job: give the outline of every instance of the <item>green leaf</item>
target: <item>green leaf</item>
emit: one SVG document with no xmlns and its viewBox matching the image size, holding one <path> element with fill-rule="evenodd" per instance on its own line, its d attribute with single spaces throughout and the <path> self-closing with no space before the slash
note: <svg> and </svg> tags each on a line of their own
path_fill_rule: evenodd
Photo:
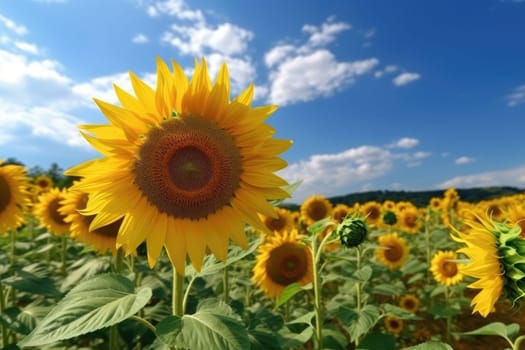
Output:
<svg viewBox="0 0 525 350">
<path fill-rule="evenodd" d="M 453 348 L 449 345 L 445 343 L 437 341 L 430 341 L 428 342 L 422 343 L 417 345 L 405 348 L 402 349 L 404 350 L 453 350 Z"/>
<path fill-rule="evenodd" d="M 372 305 L 366 305 L 357 315 L 357 320 L 352 323 L 349 328 L 349 333 L 353 343 L 363 335 L 367 333 L 374 327 L 377 322 L 379 318 L 379 310 L 376 306 Z"/>
<path fill-rule="evenodd" d="M 404 274 L 414 274 L 420 272 L 427 271 L 427 264 L 416 259 L 410 259 L 407 263 L 402 266 L 400 270 Z"/>
<path fill-rule="evenodd" d="M 283 337 L 281 346 L 286 349 L 299 347 L 306 343 L 306 342 L 312 338 L 314 329 L 312 326 L 308 326 L 300 333 L 293 333 L 286 329 L 279 334 Z"/>
<path fill-rule="evenodd" d="M 385 303 L 386 304 L 381 304 L 381 306 L 385 314 L 385 315 L 390 316 L 396 317 L 401 319 L 412 320 L 417 320 L 421 318 L 413 314 L 400 307 L 391 304 Z"/>
<path fill-rule="evenodd" d="M 92 277 L 104 270 L 107 270 L 109 266 L 109 263 L 107 259 L 97 258 L 93 259 L 92 257 L 88 256 L 76 262 L 73 266 L 79 266 L 76 270 L 70 271 L 64 279 L 60 288 L 61 292 L 66 292 L 79 283 L 79 281 L 87 279 Z"/>
<path fill-rule="evenodd" d="M 324 231 L 325 229 L 326 228 L 333 225 L 333 221 L 329 218 L 325 218 L 314 223 L 307 228 L 307 231 L 311 233 L 311 234 L 315 236 L 320 233 Z"/>
<path fill-rule="evenodd" d="M 12 276 L 2 280 L 2 284 L 8 285 L 20 291 L 28 292 L 28 293 L 41 295 L 54 297 L 58 298 L 62 296 L 62 293 L 55 287 L 54 282 L 51 278 L 47 277 L 39 277 L 29 272 L 22 270 L 18 270 L 16 276 Z"/>
<path fill-rule="evenodd" d="M 323 340 L 323 346 L 325 349 L 344 350 L 348 349 L 348 341 L 345 335 L 341 331 L 337 329 L 327 328 L 323 328 L 322 332 Z"/>
<path fill-rule="evenodd" d="M 162 320 L 156 327 L 158 338 L 167 345 L 177 348 L 200 349 L 223 349 L 242 350 L 250 348 L 250 342 L 247 331 L 240 320 L 220 314 L 220 310 L 215 311 L 210 308 L 199 309 L 195 314 L 181 316 L 170 316 Z"/>
<path fill-rule="evenodd" d="M 141 288 L 135 292 L 133 283 L 123 276 L 114 274 L 106 274 L 85 281 L 74 288 L 59 303 L 37 326 L 31 333 L 20 342 L 18 346 L 40 346 L 62 340 L 71 338 L 98 330 L 121 322 L 133 315 L 145 306 L 151 298 L 151 288 Z"/>
<path fill-rule="evenodd" d="M 249 335 L 250 345 L 249 349 L 254 350 L 280 350 L 281 348 L 279 342 L 276 342 L 276 334 L 267 330 L 261 329 L 254 329 L 249 331 Z"/>
<path fill-rule="evenodd" d="M 295 295 L 303 290 L 308 289 L 307 286 L 304 287 L 300 285 L 301 284 L 295 282 L 289 285 L 284 289 L 276 302 L 276 304 L 273 310 L 278 309 L 278 308 L 289 300 Z M 310 288 L 311 290 L 311 286 L 310 284 Z"/>
<path fill-rule="evenodd" d="M 387 284 L 378 284 L 373 286 L 371 290 L 372 295 L 373 294 L 388 295 L 401 295 L 405 293 L 406 293 L 406 288 L 403 283 L 404 282 L 399 281 L 398 282 Z"/>
<path fill-rule="evenodd" d="M 367 281 L 371 278 L 373 271 L 372 267 L 368 266 L 370 265 L 365 265 L 360 269 L 354 272 L 353 275 L 356 278 L 360 281 L 362 282 L 366 282 Z"/>
<path fill-rule="evenodd" d="M 507 339 L 514 337 L 519 332 L 520 328 L 519 324 L 514 323 L 507 325 L 501 322 L 493 322 L 477 329 L 467 332 L 461 333 L 467 335 L 495 335 L 500 336 Z"/>
<path fill-rule="evenodd" d="M 397 349 L 395 336 L 391 334 L 377 333 L 370 333 L 364 337 L 360 344 L 358 348 L 360 350 L 395 350 Z"/>
<path fill-rule="evenodd" d="M 312 323 L 312 319 L 315 315 L 315 311 L 311 311 L 293 320 L 286 323 L 287 325 L 304 323 L 305 324 L 309 324 L 307 325 L 313 326 Z"/>
</svg>

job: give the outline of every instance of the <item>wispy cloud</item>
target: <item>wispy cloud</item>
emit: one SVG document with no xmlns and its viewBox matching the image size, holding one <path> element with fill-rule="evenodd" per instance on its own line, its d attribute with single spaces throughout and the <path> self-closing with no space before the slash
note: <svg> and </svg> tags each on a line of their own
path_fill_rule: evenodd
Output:
<svg viewBox="0 0 525 350">
<path fill-rule="evenodd" d="M 12 20 L 0 14 L 0 23 L 8 29 L 15 33 L 19 35 L 24 35 L 28 33 L 28 29 L 24 26 L 16 23 Z"/>
<path fill-rule="evenodd" d="M 265 56 L 265 63 L 270 70 L 269 81 L 269 102 L 281 105 L 285 105 L 312 100 L 319 97 L 328 96 L 341 89 L 355 82 L 356 78 L 371 71 L 380 61 L 376 58 L 352 61 L 338 61 L 334 53 L 325 47 L 334 41 L 339 33 L 351 29 L 351 25 L 345 22 L 336 21 L 334 17 L 330 17 L 321 26 L 306 25 L 301 29 L 310 36 L 303 45 L 280 43 L 268 51 Z"/>
<path fill-rule="evenodd" d="M 472 157 L 465 156 L 461 156 L 455 160 L 455 164 L 459 165 L 463 165 L 471 163 L 476 161 L 476 158 Z"/>
<path fill-rule="evenodd" d="M 482 173 L 454 177 L 437 185 L 438 188 L 447 188 L 451 187 L 460 188 L 494 186 L 513 186 L 521 188 L 525 187 L 525 166 L 515 168 L 497 171 L 484 172 Z"/>
<path fill-rule="evenodd" d="M 515 88 L 511 94 L 509 94 L 506 98 L 508 107 L 514 107 L 521 104 L 525 102 L 525 84 L 524 84 Z"/>
<path fill-rule="evenodd" d="M 166 0 L 162 1 L 157 1 L 147 7 L 147 13 L 152 17 L 156 17 L 161 15 L 165 15 L 172 16 L 178 19 L 182 20 L 186 20 L 200 22 L 204 22 L 204 14 L 199 10 L 194 10 L 190 8 L 187 5 L 184 0 Z"/>
<path fill-rule="evenodd" d="M 399 153 L 386 147 L 371 145 L 365 145 L 348 149 L 337 153 L 312 155 L 308 159 L 293 163 L 278 174 L 291 182 L 302 180 L 302 184 L 294 194 L 292 200 L 294 202 L 300 202 L 315 192 L 327 196 L 341 195 L 353 191 L 361 190 L 371 185 L 371 181 L 388 176 L 397 162 L 410 168 L 420 165 L 422 160 L 430 156 L 430 152 L 420 151 L 409 153 Z"/>
<path fill-rule="evenodd" d="M 419 144 L 419 140 L 415 138 L 405 137 L 404 137 L 388 145 L 389 148 L 402 148 L 407 149 L 412 148 L 418 145 Z"/>
<path fill-rule="evenodd" d="M 387 65 L 387 66 L 382 69 L 383 70 L 378 70 L 374 72 L 374 77 L 376 78 L 380 78 L 384 76 L 385 75 L 394 73 L 400 69 L 395 65 Z"/>
<path fill-rule="evenodd" d="M 141 44 L 148 43 L 149 41 L 149 39 L 145 34 L 139 33 L 132 38 L 132 42 L 137 44 Z"/>
<path fill-rule="evenodd" d="M 37 45 L 36 44 L 20 41 L 15 41 L 17 42 L 14 42 L 15 47 L 16 47 L 20 50 L 34 55 L 38 55 L 39 53 L 39 49 Z"/>
<path fill-rule="evenodd" d="M 409 84 L 418 80 L 422 77 L 419 73 L 404 72 L 395 77 L 392 81 L 393 81 L 394 85 L 399 86 L 403 86 Z"/>
</svg>

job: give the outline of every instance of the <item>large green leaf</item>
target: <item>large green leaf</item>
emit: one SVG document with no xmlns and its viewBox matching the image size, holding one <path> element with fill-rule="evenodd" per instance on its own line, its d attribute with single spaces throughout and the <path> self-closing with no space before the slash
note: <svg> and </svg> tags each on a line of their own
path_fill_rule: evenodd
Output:
<svg viewBox="0 0 525 350">
<path fill-rule="evenodd" d="M 135 291 L 132 282 L 123 276 L 114 274 L 106 274 L 85 281 L 70 291 L 64 298 L 37 326 L 31 333 L 20 342 L 18 346 L 40 346 L 62 340 L 71 338 L 117 324 L 130 317 L 144 307 L 151 297 L 151 288 L 142 288 Z"/>
<path fill-rule="evenodd" d="M 453 348 L 449 345 L 445 343 L 437 341 L 430 341 L 428 342 L 422 343 L 417 345 L 405 348 L 402 349 L 404 350 L 453 350 Z"/>
<path fill-rule="evenodd" d="M 463 334 L 468 335 L 493 335 L 500 336 L 506 339 L 512 338 L 519 332 L 520 328 L 519 324 L 514 323 L 507 325 L 501 322 L 495 322 L 488 324 L 475 330 L 463 333 Z"/>
<path fill-rule="evenodd" d="M 277 309 L 278 308 L 289 300 L 295 295 L 303 290 L 308 290 L 312 288 L 312 287 L 311 283 L 303 287 L 298 283 L 293 283 L 285 287 L 285 288 L 280 295 L 277 301 L 276 300 L 275 309 Z"/>
<path fill-rule="evenodd" d="M 227 350 L 242 350 L 250 348 L 250 342 L 247 330 L 241 321 L 233 316 L 233 312 L 228 306 L 223 303 L 216 303 L 207 302 L 200 305 L 196 313 L 185 315 L 181 317 L 174 316 L 170 316 L 162 320 L 156 327 L 158 338 L 165 344 L 176 348 L 180 348 L 196 350 L 222 349 Z"/>
<path fill-rule="evenodd" d="M 372 305 L 366 305 L 360 311 L 357 315 L 357 319 L 350 325 L 349 330 L 350 337 L 352 342 L 354 342 L 362 336 L 372 330 L 376 323 L 379 318 L 379 310 L 376 306 Z"/>
</svg>

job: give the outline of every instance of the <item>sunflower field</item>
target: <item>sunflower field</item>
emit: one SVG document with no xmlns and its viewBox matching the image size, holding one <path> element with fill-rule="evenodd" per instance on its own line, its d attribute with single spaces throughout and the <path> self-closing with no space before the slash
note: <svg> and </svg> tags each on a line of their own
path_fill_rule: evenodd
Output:
<svg viewBox="0 0 525 350">
<path fill-rule="evenodd" d="M 57 186 L 49 176 L 30 177 L 23 166 L 0 161 L 0 320 L 2 349 L 220 349 L 334 349 L 390 350 L 399 349 L 520 349 L 525 336 L 520 302 L 525 293 L 525 193 L 472 203 L 463 201 L 452 187 L 421 208 L 406 200 L 333 205 L 326 197 L 312 193 L 295 212 L 284 204 L 300 183 L 289 184 L 275 173 L 288 165 L 279 155 L 292 146 L 292 141 L 272 138 L 275 132 L 264 120 L 274 112 L 277 106 L 252 107 L 253 85 L 230 101 L 228 68 L 224 64 L 212 84 L 205 59 L 197 63 L 191 80 L 175 61 L 171 67 L 157 59 L 157 87 L 150 87 L 130 72 L 134 95 L 115 87 L 120 106 L 94 100 L 110 123 L 78 126 L 84 138 L 102 155 L 65 171 L 76 180 L 71 186 Z"/>
</svg>

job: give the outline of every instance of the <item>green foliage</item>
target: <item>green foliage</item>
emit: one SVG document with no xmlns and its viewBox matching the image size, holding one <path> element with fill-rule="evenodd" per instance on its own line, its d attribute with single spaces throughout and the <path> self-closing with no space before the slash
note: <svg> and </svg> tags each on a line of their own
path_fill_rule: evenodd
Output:
<svg viewBox="0 0 525 350">
<path fill-rule="evenodd" d="M 18 346 L 40 346 L 71 338 L 117 324 L 133 315 L 143 308 L 150 299 L 152 290 L 148 288 L 141 288 L 136 291 L 131 281 L 121 275 L 107 274 L 90 279 L 83 282 L 69 292 L 60 302 L 37 326 L 31 333 L 20 342 Z"/>
<path fill-rule="evenodd" d="M 415 346 L 408 347 L 403 349 L 404 350 L 453 350 L 453 348 L 449 345 L 445 343 L 436 341 L 430 341 L 428 342 L 422 343 Z"/>
</svg>

